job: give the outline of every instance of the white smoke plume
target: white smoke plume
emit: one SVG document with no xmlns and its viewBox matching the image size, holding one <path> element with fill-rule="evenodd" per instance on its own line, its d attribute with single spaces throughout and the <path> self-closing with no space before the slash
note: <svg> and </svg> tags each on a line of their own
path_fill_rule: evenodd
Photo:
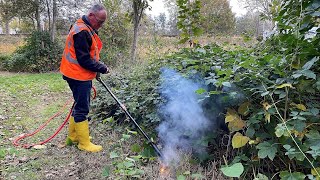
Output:
<svg viewBox="0 0 320 180">
<path fill-rule="evenodd" d="M 163 120 L 157 129 L 161 140 L 164 146 L 162 150 L 164 163 L 172 165 L 176 165 L 180 159 L 178 152 L 203 151 L 200 147 L 195 147 L 194 142 L 199 140 L 210 125 L 209 120 L 205 117 L 199 101 L 199 95 L 194 92 L 202 87 L 193 81 L 183 77 L 172 69 L 162 69 L 162 75 L 161 73 L 162 82 L 160 90 L 160 93 L 166 100 L 165 104 L 159 108 L 159 112 Z"/>
</svg>

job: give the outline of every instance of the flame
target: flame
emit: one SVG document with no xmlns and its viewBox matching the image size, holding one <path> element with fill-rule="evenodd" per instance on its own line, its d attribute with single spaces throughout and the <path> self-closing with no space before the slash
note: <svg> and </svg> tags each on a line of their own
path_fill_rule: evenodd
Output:
<svg viewBox="0 0 320 180">
<path fill-rule="evenodd" d="M 160 175 L 163 176 L 167 176 L 171 173 L 170 172 L 169 166 L 166 165 L 162 163 L 160 164 L 160 168 L 159 172 L 160 170 Z"/>
</svg>

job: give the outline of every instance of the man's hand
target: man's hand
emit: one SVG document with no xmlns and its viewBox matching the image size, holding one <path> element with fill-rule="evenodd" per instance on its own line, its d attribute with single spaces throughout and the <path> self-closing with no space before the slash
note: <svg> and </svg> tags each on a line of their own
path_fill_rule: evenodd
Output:
<svg viewBox="0 0 320 180">
<path fill-rule="evenodd" d="M 100 72 L 97 72 L 96 75 L 96 79 L 99 80 L 101 76 Z"/>
<path fill-rule="evenodd" d="M 110 72 L 108 67 L 105 65 L 106 69 L 107 69 L 105 73 L 106 74 Z"/>
<path fill-rule="evenodd" d="M 108 66 L 107 68 L 107 64 L 106 66 L 103 61 L 99 61 L 100 64 L 103 65 L 104 69 L 106 69 L 106 71 L 101 73 L 106 74 L 110 72 Z"/>
</svg>

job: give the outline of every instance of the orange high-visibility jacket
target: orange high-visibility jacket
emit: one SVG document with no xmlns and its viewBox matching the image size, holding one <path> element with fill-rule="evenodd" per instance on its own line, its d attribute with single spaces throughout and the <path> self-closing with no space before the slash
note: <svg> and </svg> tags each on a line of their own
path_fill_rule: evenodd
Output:
<svg viewBox="0 0 320 180">
<path fill-rule="evenodd" d="M 79 64 L 77 60 L 75 51 L 74 47 L 74 43 L 73 36 L 78 33 L 84 30 L 89 32 L 90 35 L 92 39 L 92 44 L 90 48 L 90 57 L 93 61 L 97 61 L 101 60 L 99 55 L 102 48 L 102 43 L 99 37 L 98 36 L 90 26 L 86 24 L 85 23 L 82 19 L 78 19 L 74 25 L 72 27 L 69 32 L 63 54 L 60 67 L 60 72 L 65 76 L 72 79 L 83 81 L 91 80 L 95 78 L 97 73 L 83 68 Z"/>
</svg>

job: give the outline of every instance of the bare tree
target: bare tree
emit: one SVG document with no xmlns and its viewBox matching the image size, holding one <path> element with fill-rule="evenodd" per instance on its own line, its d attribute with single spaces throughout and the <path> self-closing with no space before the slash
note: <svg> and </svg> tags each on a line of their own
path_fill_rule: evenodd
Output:
<svg viewBox="0 0 320 180">
<path fill-rule="evenodd" d="M 240 4 L 241 2 L 249 12 L 257 12 L 261 14 L 265 19 L 272 21 L 272 15 L 271 8 L 273 0 L 239 0 Z"/>
<path fill-rule="evenodd" d="M 255 21 L 255 36 L 257 37 L 263 33 L 261 31 L 263 31 L 270 30 L 275 24 L 274 23 L 272 13 L 273 15 L 272 8 L 272 7 L 274 0 L 239 0 L 239 2 L 243 4 L 248 11 L 249 12 L 252 14 L 259 14 L 260 17 L 257 17 Z M 261 28 L 260 29 L 261 25 L 263 27 L 267 27 L 272 26 L 271 28 L 263 28 L 260 30 Z M 264 25 L 267 24 L 267 26 Z"/>
</svg>

